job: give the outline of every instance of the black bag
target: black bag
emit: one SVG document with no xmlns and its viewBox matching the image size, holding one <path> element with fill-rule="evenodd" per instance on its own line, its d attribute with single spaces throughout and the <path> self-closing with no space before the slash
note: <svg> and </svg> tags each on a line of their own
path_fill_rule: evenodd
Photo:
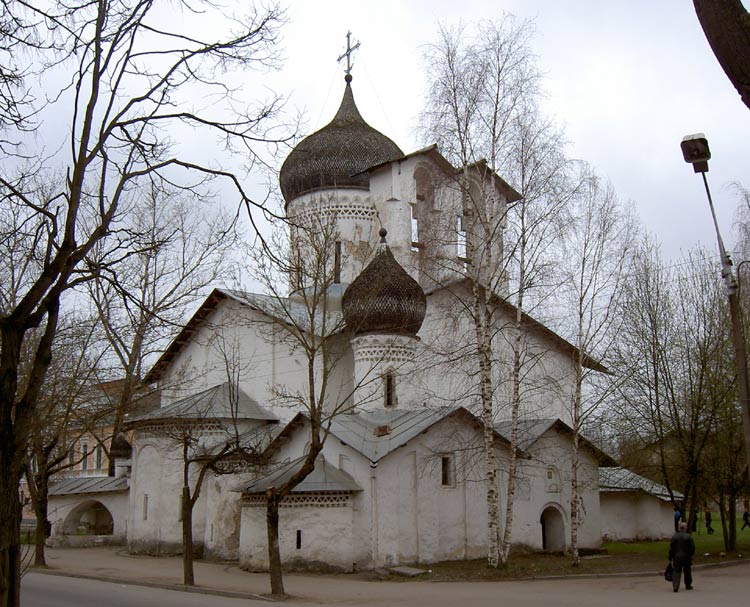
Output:
<svg viewBox="0 0 750 607">
<path fill-rule="evenodd" d="M 664 572 L 664 579 L 669 582 L 672 582 L 673 578 L 673 566 L 671 562 L 669 562 Z"/>
</svg>

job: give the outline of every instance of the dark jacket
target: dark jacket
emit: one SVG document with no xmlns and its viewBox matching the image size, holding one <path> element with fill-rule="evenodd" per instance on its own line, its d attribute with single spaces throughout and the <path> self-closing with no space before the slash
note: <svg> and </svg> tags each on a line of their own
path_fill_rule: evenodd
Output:
<svg viewBox="0 0 750 607">
<path fill-rule="evenodd" d="M 695 545 L 692 537 L 687 531 L 681 531 L 674 534 L 671 539 L 669 553 L 669 561 L 674 560 L 683 563 L 690 563 L 695 550 Z"/>
</svg>

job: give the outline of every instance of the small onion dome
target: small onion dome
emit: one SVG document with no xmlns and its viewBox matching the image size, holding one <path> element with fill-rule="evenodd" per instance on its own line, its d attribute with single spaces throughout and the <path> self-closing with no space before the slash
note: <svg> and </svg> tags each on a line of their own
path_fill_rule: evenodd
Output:
<svg viewBox="0 0 750 607">
<path fill-rule="evenodd" d="M 113 440 L 110 450 L 110 455 L 112 458 L 123 459 L 130 459 L 132 452 L 132 447 L 123 434 L 117 434 Z"/>
<path fill-rule="evenodd" d="M 423 322 L 426 311 L 426 297 L 421 287 L 404 269 L 396 260 L 385 242 L 386 229 L 380 229 L 381 244 L 374 258 L 345 291 L 342 302 L 342 312 L 347 326 L 354 334 L 371 333 L 384 333 L 416 336 Z"/>
<path fill-rule="evenodd" d="M 326 126 L 302 140 L 287 157 L 280 170 L 280 184 L 284 199 L 288 202 L 303 193 L 317 189 L 331 187 L 349 187 L 367 189 L 369 184 L 368 175 L 360 173 L 376 165 L 403 157 L 403 153 L 393 141 L 366 123 L 356 107 L 351 88 L 351 76 L 347 74 L 345 92 L 339 109 L 332 121 Z"/>
</svg>

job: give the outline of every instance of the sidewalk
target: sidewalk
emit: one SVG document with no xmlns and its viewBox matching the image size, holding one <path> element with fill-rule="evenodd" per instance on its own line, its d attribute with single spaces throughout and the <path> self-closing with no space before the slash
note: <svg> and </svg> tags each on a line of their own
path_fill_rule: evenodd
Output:
<svg viewBox="0 0 750 607">
<path fill-rule="evenodd" d="M 588 575 L 531 580 L 474 582 L 370 581 L 346 575 L 337 576 L 289 573 L 284 575 L 285 590 L 296 601 L 302 600 L 307 603 L 349 605 L 407 605 L 422 604 L 443 605 L 468 604 L 477 605 L 486 604 L 495 605 L 498 595 L 522 591 L 537 594 L 542 591 L 558 597 L 560 592 L 581 592 L 582 602 L 570 604 L 597 604 L 598 599 L 612 601 L 612 596 L 607 589 L 618 591 L 635 586 L 648 589 L 647 595 L 655 590 L 660 591 L 667 588 L 662 578 L 655 574 Z M 152 586 L 252 599 L 271 600 L 263 596 L 271 590 L 267 573 L 250 573 L 240 570 L 236 563 L 194 562 L 196 586 L 189 589 L 182 585 L 182 561 L 180 557 L 154 557 L 129 555 L 124 547 L 98 547 L 94 548 L 47 548 L 46 553 L 49 569 L 32 571 L 128 584 Z M 730 563 L 733 567 L 702 565 L 701 585 L 710 578 L 730 576 L 746 579 L 750 560 Z"/>
<path fill-rule="evenodd" d="M 45 552 L 48 569 L 31 569 L 36 572 L 166 588 L 208 593 L 236 597 L 271 600 L 265 595 L 271 591 L 268 573 L 251 573 L 241 570 L 237 564 L 229 562 L 223 563 L 200 561 L 194 563 L 196 587 L 188 588 L 182 584 L 182 557 L 160 557 L 136 556 L 128 554 L 125 547 L 98 547 L 94 548 L 47 548 Z M 401 598 L 399 588 L 402 583 L 382 584 L 346 576 L 324 576 L 287 573 L 283 576 L 286 593 L 297 599 L 301 598 L 311 602 L 325 604 L 345 602 L 371 602 L 373 598 L 373 586 L 376 585 L 379 598 L 396 601 Z"/>
</svg>

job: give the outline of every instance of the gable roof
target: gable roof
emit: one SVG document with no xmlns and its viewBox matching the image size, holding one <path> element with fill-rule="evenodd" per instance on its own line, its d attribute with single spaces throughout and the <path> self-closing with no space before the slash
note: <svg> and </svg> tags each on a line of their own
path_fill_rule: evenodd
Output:
<svg viewBox="0 0 750 607">
<path fill-rule="evenodd" d="M 233 290 L 215 288 L 203 302 L 198 309 L 183 327 L 179 334 L 173 339 L 143 379 L 143 384 L 150 384 L 158 381 L 183 348 L 205 324 L 209 315 L 225 301 L 233 301 L 280 322 L 289 324 L 290 319 L 302 327 L 308 327 L 307 308 L 303 303 L 291 298 L 281 298 L 273 296 Z M 344 327 L 340 313 L 330 312 L 329 317 L 329 323 L 331 327 Z M 332 289 L 341 289 L 342 285 L 332 285 Z"/>
<path fill-rule="evenodd" d="M 101 493 L 120 492 L 128 490 L 128 480 L 125 476 L 119 477 L 94 477 L 72 478 L 63 480 L 49 488 L 49 496 L 91 493 Z"/>
<path fill-rule="evenodd" d="M 664 501 L 671 501 L 671 498 L 666 487 L 637 474 L 625 468 L 624 467 L 603 467 L 599 468 L 599 483 L 600 491 L 610 493 L 640 491 L 650 494 Z M 681 500 L 684 497 L 681 493 L 674 492 L 674 497 Z"/>
<path fill-rule="evenodd" d="M 418 409 L 351 413 L 338 416 L 332 420 L 330 434 L 361 454 L 374 464 L 398 448 L 402 446 L 440 421 L 452 416 L 461 416 L 473 423 L 481 423 L 479 419 L 463 407 L 426 408 Z M 504 443 L 508 443 L 506 439 L 498 433 L 495 438 Z"/>
<path fill-rule="evenodd" d="M 362 489 L 348 473 L 335 467 L 327 462 L 322 455 L 316 460 L 314 470 L 293 489 L 291 493 L 314 492 L 351 492 L 362 491 Z M 302 465 L 305 458 L 304 456 L 284 463 L 273 471 L 257 478 L 238 490 L 245 494 L 264 494 L 268 488 L 283 484 L 288 481 L 291 477 Z"/>
<path fill-rule="evenodd" d="M 168 405 L 155 410 L 129 419 L 127 423 L 130 427 L 151 421 L 178 420 L 224 419 L 278 421 L 277 417 L 261 406 L 240 388 L 236 396 L 232 396 L 230 384 L 226 382 L 178 400 Z"/>
<path fill-rule="evenodd" d="M 526 451 L 533 445 L 548 431 L 553 428 L 569 435 L 573 435 L 573 429 L 557 417 L 547 419 L 531 419 L 519 420 L 518 425 L 519 448 Z M 579 435 L 580 443 L 592 452 L 598 461 L 600 466 L 616 466 L 617 462 L 611 457 L 583 436 Z M 508 440 L 511 435 L 512 428 L 511 421 L 506 420 L 495 424 L 495 429 Z"/>
<path fill-rule="evenodd" d="M 577 355 L 579 349 L 554 331 L 522 310 L 522 323 L 532 331 L 551 341 L 564 352 L 572 357 Z M 429 296 L 442 291 L 447 291 L 455 296 L 458 288 L 471 287 L 471 280 L 467 278 L 461 278 L 448 283 L 425 290 L 425 295 Z M 519 308 L 499 295 L 492 293 L 492 302 L 511 316 L 515 315 Z M 609 373 L 607 367 L 594 358 L 584 353 L 583 358 L 583 366 L 603 373 Z"/>
</svg>

